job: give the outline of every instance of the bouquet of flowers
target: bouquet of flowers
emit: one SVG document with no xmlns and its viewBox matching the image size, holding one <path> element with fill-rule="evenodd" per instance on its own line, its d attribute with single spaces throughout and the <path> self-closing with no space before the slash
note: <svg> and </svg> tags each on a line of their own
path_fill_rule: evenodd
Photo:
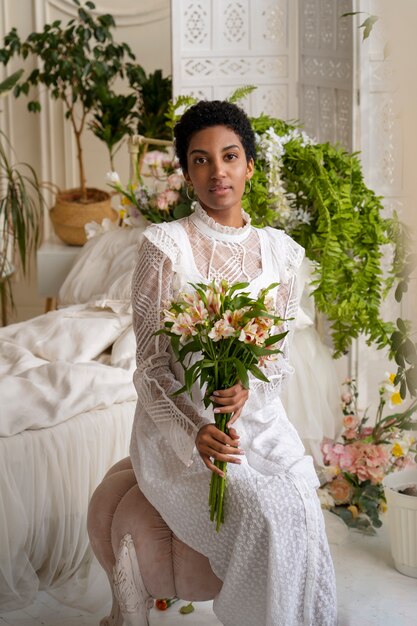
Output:
<svg viewBox="0 0 417 626">
<path fill-rule="evenodd" d="M 285 321 L 274 314 L 274 299 L 270 293 L 279 283 L 274 283 L 260 291 L 256 299 L 244 290 L 249 283 L 236 283 L 230 286 L 226 280 L 217 284 L 213 282 L 207 285 L 202 283 L 192 284 L 194 291 L 190 293 L 180 293 L 164 312 L 163 327 L 156 333 L 169 335 L 174 353 L 184 369 L 185 384 L 176 394 L 187 392 L 191 395 L 193 385 L 198 381 L 201 388 L 205 386 L 204 402 L 205 408 L 213 403 L 210 398 L 215 390 L 226 389 L 240 381 L 245 388 L 249 387 L 248 373 L 265 382 L 270 382 L 260 367 L 275 359 L 280 352 L 276 345 L 289 331 L 278 332 L 277 325 Z M 209 495 L 210 518 L 212 522 L 216 516 L 216 531 L 224 520 L 223 505 L 225 489 L 225 477 L 212 473 Z M 229 434 L 226 425 L 232 414 L 214 413 L 216 426 L 223 432 Z M 226 462 L 216 460 L 215 465 L 226 475 Z M 194 363 L 192 355 L 199 355 Z"/>
<path fill-rule="evenodd" d="M 120 225 L 135 226 L 142 221 L 141 215 L 153 223 L 159 223 L 178 219 L 191 213 L 191 200 L 187 197 L 185 180 L 177 160 L 167 153 L 159 151 L 150 151 L 145 154 L 143 161 L 143 166 L 146 176 L 141 176 L 138 183 L 129 183 L 125 186 L 122 185 L 117 172 L 109 172 L 107 176 L 108 184 L 121 195 L 121 202 L 119 207 Z"/>
<path fill-rule="evenodd" d="M 382 384 L 379 390 L 380 397 L 374 426 L 366 426 L 368 419 L 366 412 L 360 418 L 356 409 L 358 392 L 354 379 L 347 379 L 344 383 L 348 389 L 342 394 L 343 428 L 340 441 L 324 439 L 321 446 L 325 468 L 323 474 L 324 482 L 318 491 L 322 506 L 339 515 L 347 525 L 371 534 L 382 525 L 379 514 L 387 508 L 382 482 L 385 475 L 396 470 L 416 465 L 417 446 L 415 436 L 404 431 L 417 430 L 417 422 L 410 418 L 417 409 L 417 400 L 414 400 L 406 410 L 383 416 L 385 406 L 388 402 L 391 409 L 403 403 L 401 396 L 394 383 L 396 375 L 388 374 L 387 380 Z"/>
</svg>

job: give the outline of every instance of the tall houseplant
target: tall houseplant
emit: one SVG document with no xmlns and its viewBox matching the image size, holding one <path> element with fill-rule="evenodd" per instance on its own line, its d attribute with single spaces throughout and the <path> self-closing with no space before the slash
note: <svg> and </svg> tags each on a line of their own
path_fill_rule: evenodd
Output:
<svg viewBox="0 0 417 626">
<path fill-rule="evenodd" d="M 66 117 L 72 126 L 77 152 L 79 187 L 64 195 L 65 202 L 71 200 L 84 207 L 89 204 L 105 200 L 108 206 L 104 213 L 116 220 L 116 215 L 110 207 L 110 198 L 108 192 L 87 188 L 82 139 L 89 115 L 97 108 L 102 100 L 103 89 L 109 92 L 117 78 L 124 78 L 127 59 L 134 60 L 134 55 L 126 43 L 119 44 L 114 41 L 112 31 L 115 26 L 114 18 L 109 14 L 94 16 L 95 5 L 89 0 L 83 6 L 79 0 L 73 0 L 77 7 L 77 16 L 64 24 L 59 20 L 46 24 L 41 32 L 33 32 L 23 41 L 14 27 L 4 38 L 4 46 L 0 51 L 0 61 L 5 65 L 16 56 L 24 59 L 32 57 L 38 61 L 38 67 L 19 81 L 14 90 L 14 96 L 28 95 L 31 89 L 38 86 L 45 86 L 51 97 L 63 103 Z M 40 111 L 41 105 L 37 97 L 28 102 L 28 110 L 35 112 Z M 83 223 L 79 229 L 83 235 Z"/>
<path fill-rule="evenodd" d="M 30 257 L 40 243 L 44 201 L 41 191 L 41 187 L 34 169 L 26 163 L 13 163 L 8 155 L 12 150 L 6 135 L 0 131 L 0 296 L 2 312 L 2 325 L 7 324 L 8 301 L 13 305 L 13 296 L 10 278 L 14 271 L 14 262 L 16 255 L 23 274 L 27 274 L 29 267 Z M 0 84 L 0 96 L 4 95 L 12 89 L 24 71 L 19 70 Z"/>
<path fill-rule="evenodd" d="M 104 84 L 109 88 L 118 76 L 124 78 L 125 64 L 125 56 L 135 59 L 127 43 L 118 44 L 114 42 L 112 30 L 115 26 L 114 18 L 108 14 L 96 16 L 91 12 L 96 6 L 88 0 L 83 7 L 79 0 L 72 0 L 78 7 L 77 16 L 63 25 L 60 20 L 45 25 L 42 32 L 32 32 L 25 41 L 21 39 L 15 27 L 4 37 L 5 47 L 0 50 L 0 60 L 5 65 L 15 56 L 26 58 L 32 56 L 39 62 L 39 66 L 15 86 L 14 96 L 27 95 L 31 88 L 41 85 L 45 86 L 53 99 L 62 101 L 66 111 L 65 115 L 72 127 L 76 143 L 79 175 L 80 200 L 84 203 L 88 203 L 88 195 L 82 146 L 82 137 L 88 116 L 100 100 L 100 93 Z M 28 110 L 35 112 L 40 111 L 41 107 L 40 101 L 36 98 L 29 101 Z"/>
</svg>

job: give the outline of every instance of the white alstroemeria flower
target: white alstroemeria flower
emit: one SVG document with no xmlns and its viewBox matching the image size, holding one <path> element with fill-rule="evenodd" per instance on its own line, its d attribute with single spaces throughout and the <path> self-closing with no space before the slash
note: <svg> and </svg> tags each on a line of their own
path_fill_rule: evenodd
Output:
<svg viewBox="0 0 417 626">
<path fill-rule="evenodd" d="M 87 240 L 91 239 L 98 235 L 100 235 L 115 229 L 118 228 L 117 222 L 113 222 L 108 218 L 104 218 L 100 224 L 94 221 L 89 222 L 84 225 Z"/>
<path fill-rule="evenodd" d="M 119 184 L 120 182 L 120 178 L 117 172 L 115 171 L 108 171 L 106 175 L 106 179 L 108 183 Z"/>
</svg>

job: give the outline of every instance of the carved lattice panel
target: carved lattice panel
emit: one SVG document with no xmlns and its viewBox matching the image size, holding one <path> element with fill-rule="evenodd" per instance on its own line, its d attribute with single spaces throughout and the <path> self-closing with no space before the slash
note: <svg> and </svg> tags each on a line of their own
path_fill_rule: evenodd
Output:
<svg viewBox="0 0 417 626">
<path fill-rule="evenodd" d="M 296 96 L 296 3 L 289 0 L 214 0 L 210 3 L 199 0 L 175 0 L 175 9 L 172 1 L 172 54 L 174 95 L 189 94 L 210 98 L 227 98 L 237 87 L 252 84 L 259 88 L 241 104 L 254 116 L 262 112 L 279 117 L 294 118 L 298 116 Z"/>
<path fill-rule="evenodd" d="M 300 23 L 300 83 L 299 87 L 300 105 L 300 119 L 304 124 L 308 133 L 316 137 L 320 141 L 337 141 L 350 150 L 352 146 L 352 138 L 353 66 L 352 19 L 347 17 L 343 18 L 342 14 L 352 10 L 352 0 L 300 0 L 299 5 Z"/>
</svg>

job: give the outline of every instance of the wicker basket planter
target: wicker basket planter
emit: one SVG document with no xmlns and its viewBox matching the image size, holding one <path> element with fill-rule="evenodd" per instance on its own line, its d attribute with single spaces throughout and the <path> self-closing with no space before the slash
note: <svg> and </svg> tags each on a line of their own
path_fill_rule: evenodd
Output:
<svg viewBox="0 0 417 626">
<path fill-rule="evenodd" d="M 108 218 L 112 221 L 118 220 L 118 214 L 111 206 L 111 195 L 105 191 L 92 188 L 88 188 L 88 203 L 80 203 L 80 193 L 79 189 L 72 189 L 63 191 L 57 194 L 55 206 L 50 211 L 50 216 L 55 232 L 60 239 L 69 245 L 80 246 L 86 242 L 86 236 L 84 225 L 92 220 L 101 223 L 104 218 Z"/>
</svg>

